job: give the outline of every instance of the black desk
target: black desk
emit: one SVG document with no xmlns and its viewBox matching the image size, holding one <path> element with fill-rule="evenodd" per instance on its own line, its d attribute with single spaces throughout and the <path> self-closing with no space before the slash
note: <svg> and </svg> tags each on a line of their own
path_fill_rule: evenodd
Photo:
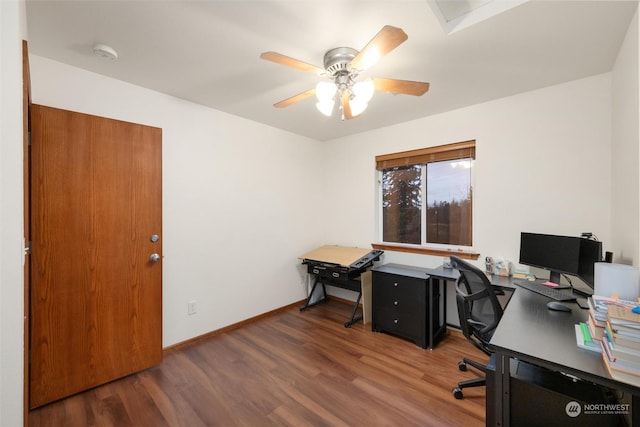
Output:
<svg viewBox="0 0 640 427">
<path fill-rule="evenodd" d="M 495 426 L 510 426 L 510 375 L 511 361 L 516 359 L 557 372 L 562 372 L 590 382 L 629 393 L 633 396 L 631 410 L 634 426 L 640 425 L 640 388 L 612 379 L 606 370 L 600 354 L 578 348 L 576 344 L 574 324 L 587 320 L 588 311 L 579 308 L 576 303 L 566 302 L 572 309 L 572 313 L 550 311 L 546 307 L 549 298 L 515 286 L 515 290 L 507 306 L 501 321 L 492 338 L 491 343 L 496 349 L 495 409 L 493 414 L 487 414 L 488 421 L 495 416 Z"/>
</svg>

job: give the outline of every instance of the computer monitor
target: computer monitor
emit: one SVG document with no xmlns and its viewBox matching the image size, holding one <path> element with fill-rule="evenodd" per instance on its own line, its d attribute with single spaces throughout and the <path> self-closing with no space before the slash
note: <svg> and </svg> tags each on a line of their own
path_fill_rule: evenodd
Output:
<svg viewBox="0 0 640 427">
<path fill-rule="evenodd" d="M 594 271 L 596 262 L 602 262 L 603 260 L 602 242 L 589 239 L 581 238 L 581 245 L 579 267 L 578 277 L 579 277 L 593 289 L 595 285 Z"/>
<path fill-rule="evenodd" d="M 594 263 L 602 260 L 602 242 L 578 237 L 521 232 L 520 256 L 519 263 L 543 269 L 550 271 L 550 282 L 560 283 L 561 274 L 567 274 L 579 277 L 590 287 L 594 288 Z"/>
</svg>

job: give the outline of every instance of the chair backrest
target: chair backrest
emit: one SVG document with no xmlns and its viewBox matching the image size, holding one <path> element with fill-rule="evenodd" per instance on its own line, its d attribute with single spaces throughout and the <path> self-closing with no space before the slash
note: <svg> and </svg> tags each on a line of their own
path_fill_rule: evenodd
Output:
<svg viewBox="0 0 640 427">
<path fill-rule="evenodd" d="M 492 350 L 489 342 L 503 314 L 503 310 L 497 298 L 495 290 L 483 271 L 477 267 L 455 256 L 450 256 L 452 266 L 460 272 L 456 285 L 456 297 L 460 326 L 465 337 L 473 344 L 487 354 L 491 354 Z"/>
</svg>

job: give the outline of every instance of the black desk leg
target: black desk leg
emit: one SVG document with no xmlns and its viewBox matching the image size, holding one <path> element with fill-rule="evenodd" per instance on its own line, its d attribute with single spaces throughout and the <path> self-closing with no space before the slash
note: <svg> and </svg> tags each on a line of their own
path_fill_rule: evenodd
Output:
<svg viewBox="0 0 640 427">
<path fill-rule="evenodd" d="M 348 321 L 343 325 L 347 328 L 351 327 L 352 324 L 360 320 L 362 320 L 362 316 L 355 317 L 357 311 L 359 306 L 362 294 L 361 290 L 358 294 L 358 296 L 353 308 L 353 310 L 349 321 Z"/>
<path fill-rule="evenodd" d="M 495 361 L 495 374 L 493 377 L 493 385 L 486 390 L 493 388 L 493 394 L 490 400 L 487 396 L 487 403 L 489 403 L 486 408 L 487 418 L 487 426 L 492 425 L 499 427 L 505 427 L 509 426 L 510 414 L 509 415 L 510 403 L 509 397 L 510 389 L 510 358 L 499 352 L 494 353 Z M 489 415 L 491 412 L 491 418 Z"/>
<path fill-rule="evenodd" d="M 442 327 L 444 328 L 444 332 L 446 335 L 447 319 L 447 281 L 445 280 L 441 280 L 443 281 L 438 281 L 443 284 L 442 285 L 441 289 L 442 293 L 442 305 L 443 309 L 442 314 Z M 440 284 L 439 286 L 439 291 L 440 289 Z"/>
<path fill-rule="evenodd" d="M 303 311 L 310 307 L 320 303 L 328 300 L 324 283 L 319 282 L 317 278 L 315 276 L 313 285 L 308 297 L 305 303 L 302 307 L 299 308 L 300 311 Z M 317 301 L 313 303 L 310 303 L 314 294 L 317 284 L 321 284 L 323 293 L 323 297 Z"/>
<path fill-rule="evenodd" d="M 429 339 L 428 344 L 428 348 L 433 351 L 434 346 L 434 342 L 433 331 L 434 327 L 433 322 L 433 306 L 434 304 L 433 299 L 434 291 L 433 293 L 434 283 L 434 279 L 430 276 L 428 282 L 429 283 L 428 294 L 429 292 L 428 301 L 429 299 L 428 316 L 429 320 L 428 323 L 428 335 Z M 439 288 L 439 282 L 438 285 Z"/>
<path fill-rule="evenodd" d="M 429 302 L 428 313 L 428 349 L 432 351 L 435 346 L 435 341 L 443 338 L 446 333 L 447 322 L 446 321 L 446 281 L 436 278 L 430 276 L 428 282 L 428 290 L 429 294 L 428 298 Z M 435 328 L 433 310 L 434 304 L 438 304 L 438 309 L 437 328 Z M 437 301 L 434 302 L 434 287 L 437 287 Z M 441 314 L 443 319 L 441 322 L 440 319 Z M 441 307 L 443 311 L 439 311 Z"/>
</svg>

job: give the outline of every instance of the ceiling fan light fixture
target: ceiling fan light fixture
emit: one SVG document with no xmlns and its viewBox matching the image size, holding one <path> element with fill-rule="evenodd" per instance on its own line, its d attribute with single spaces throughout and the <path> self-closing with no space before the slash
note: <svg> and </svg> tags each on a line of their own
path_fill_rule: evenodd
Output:
<svg viewBox="0 0 640 427">
<path fill-rule="evenodd" d="M 316 86 L 316 96 L 318 101 L 322 102 L 329 101 L 333 101 L 337 88 L 335 84 L 330 82 L 326 82 L 322 81 L 324 82 L 319 82 Z"/>
<path fill-rule="evenodd" d="M 323 69 L 314 65 L 274 52 L 263 52 L 259 58 L 307 72 L 328 77 L 332 82 L 319 82 L 316 87 L 274 104 L 278 108 L 285 107 L 305 99 L 315 94 L 318 100 L 316 106 L 321 113 L 329 117 L 337 107 L 342 113 L 342 120 L 350 119 L 364 112 L 373 96 L 375 91 L 382 91 L 397 94 L 421 96 L 429 89 L 429 83 L 416 81 L 376 78 L 356 82 L 357 78 L 365 71 L 379 61 L 383 57 L 407 40 L 408 36 L 401 28 L 385 25 L 365 46 L 361 51 L 348 47 L 339 47 L 331 49 L 324 54 Z"/>
<path fill-rule="evenodd" d="M 353 93 L 356 99 L 360 100 L 365 103 L 369 102 L 372 98 L 374 94 L 375 88 L 373 81 L 374 80 L 368 79 L 363 81 L 357 82 L 353 85 Z"/>
<path fill-rule="evenodd" d="M 349 101 L 349 103 L 351 111 L 351 115 L 354 117 L 359 115 L 363 112 L 365 111 L 368 106 L 367 102 L 356 97 L 356 98 L 353 99 Z"/>
<path fill-rule="evenodd" d="M 324 115 L 328 117 L 330 117 L 332 114 L 334 108 L 334 104 L 335 104 L 334 100 L 323 100 L 325 101 L 320 101 L 316 103 L 316 106 L 319 111 Z"/>
</svg>

